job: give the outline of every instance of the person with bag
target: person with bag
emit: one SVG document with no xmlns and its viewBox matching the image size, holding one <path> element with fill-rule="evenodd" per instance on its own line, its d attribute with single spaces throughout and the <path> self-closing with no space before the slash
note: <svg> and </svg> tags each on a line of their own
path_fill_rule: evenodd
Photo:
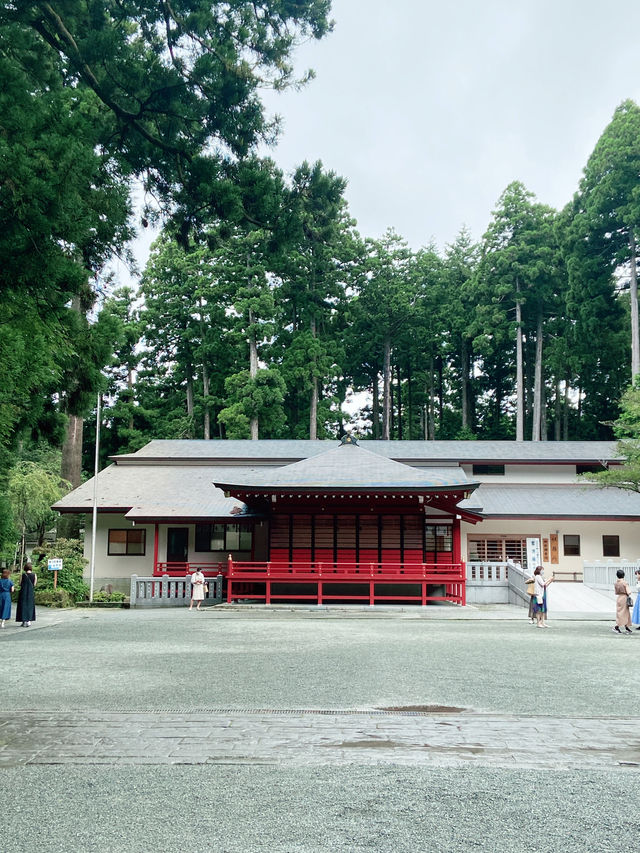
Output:
<svg viewBox="0 0 640 853">
<path fill-rule="evenodd" d="M 206 583 L 204 574 L 198 569 L 191 575 L 191 600 L 189 610 L 192 610 L 194 601 L 196 602 L 196 609 L 200 611 L 202 601 L 204 600 Z"/>
<path fill-rule="evenodd" d="M 10 569 L 6 568 L 2 570 L 2 576 L 0 579 L 0 628 L 5 628 L 5 621 L 11 619 L 11 595 L 14 590 L 14 585 L 11 579 L 11 574 Z"/>
<path fill-rule="evenodd" d="M 37 583 L 37 577 L 33 570 L 32 564 L 28 561 L 24 567 L 20 582 L 20 587 L 17 604 L 16 615 L 16 622 L 20 622 L 22 627 L 28 627 L 36 620 L 35 599 L 35 587 Z"/>
<path fill-rule="evenodd" d="M 526 587 L 526 591 L 529 597 L 528 618 L 531 624 L 535 624 L 536 621 L 535 616 L 535 611 L 534 607 L 535 601 L 535 576 L 531 574 L 529 569 L 527 569 L 528 574 L 525 578 Z"/>
<path fill-rule="evenodd" d="M 547 601 L 546 588 L 554 581 L 553 577 L 547 580 L 544 577 L 544 571 L 542 566 L 538 566 L 534 572 L 534 611 L 536 619 L 537 627 L 548 628 L 546 621 L 547 609 Z"/>
<path fill-rule="evenodd" d="M 616 597 L 616 625 L 612 630 L 617 633 L 622 633 L 622 627 L 627 633 L 632 634 L 631 623 L 630 607 L 632 603 L 629 586 L 625 579 L 625 573 L 623 569 L 618 569 L 616 573 L 617 580 L 614 585 L 614 590 Z"/>
</svg>

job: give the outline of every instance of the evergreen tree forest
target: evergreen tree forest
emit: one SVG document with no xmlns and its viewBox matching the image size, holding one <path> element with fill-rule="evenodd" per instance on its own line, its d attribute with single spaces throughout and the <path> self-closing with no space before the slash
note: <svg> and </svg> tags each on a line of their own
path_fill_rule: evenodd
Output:
<svg viewBox="0 0 640 853">
<path fill-rule="evenodd" d="M 415 251 L 391 228 L 378 239 L 360 234 L 344 199 L 348 181 L 322 162 L 303 162 L 289 175 L 260 153 L 280 132 L 260 101 L 261 88 L 305 87 L 292 71 L 295 49 L 300 39 L 321 39 L 331 30 L 330 0 L 182 0 L 176 3 L 93 0 L 5 3 L 0 11 L 0 435 L 0 541 L 8 539 L 14 522 L 6 494 L 11 468 L 59 453 L 61 482 L 77 485 L 92 468 L 97 393 L 103 393 L 102 456 L 136 451 L 151 439 L 332 438 L 351 427 L 361 438 L 570 440 L 611 438 L 622 395 L 640 371 L 637 264 L 640 223 L 640 107 L 623 101 L 595 146 L 573 197 L 561 211 L 545 206 L 518 180 L 504 188 L 479 241 L 464 228 L 444 251 L 431 244 Z M 114 256 L 127 260 L 133 233 L 151 224 L 161 228 L 136 288 L 123 287 L 106 272 Z M 134 214 L 134 195 L 142 190 L 147 206 Z"/>
</svg>

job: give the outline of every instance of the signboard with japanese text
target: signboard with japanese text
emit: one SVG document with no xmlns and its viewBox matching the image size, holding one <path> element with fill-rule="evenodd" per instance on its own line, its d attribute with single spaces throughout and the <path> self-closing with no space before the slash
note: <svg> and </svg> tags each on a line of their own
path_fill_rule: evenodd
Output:
<svg viewBox="0 0 640 853">
<path fill-rule="evenodd" d="M 527 566 L 532 572 L 541 562 L 541 557 L 540 538 L 526 538 Z"/>
</svg>

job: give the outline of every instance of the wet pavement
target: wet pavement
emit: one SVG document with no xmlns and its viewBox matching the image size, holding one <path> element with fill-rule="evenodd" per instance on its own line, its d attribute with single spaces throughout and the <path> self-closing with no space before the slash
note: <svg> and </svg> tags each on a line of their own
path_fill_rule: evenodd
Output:
<svg viewBox="0 0 640 853">
<path fill-rule="evenodd" d="M 21 713 L 19 717 L 0 714 L 0 768 L 27 765 L 124 765 L 261 764 L 302 766 L 323 765 L 388 765 L 436 767 L 490 766 L 502 768 L 561 769 L 640 769 L 640 733 L 635 719 L 605 718 L 551 718 L 406 711 L 285 709 L 277 711 L 213 709 L 209 712 L 151 713 L 85 713 L 63 714 Z"/>
</svg>

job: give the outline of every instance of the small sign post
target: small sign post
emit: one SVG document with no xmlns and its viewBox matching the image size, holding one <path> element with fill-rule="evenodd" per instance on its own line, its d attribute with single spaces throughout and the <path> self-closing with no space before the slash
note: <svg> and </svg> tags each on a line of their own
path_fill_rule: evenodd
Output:
<svg viewBox="0 0 640 853">
<path fill-rule="evenodd" d="M 63 563 L 62 558 L 49 558 L 48 561 L 48 570 L 54 572 L 54 589 L 57 588 L 58 571 L 62 569 Z"/>
</svg>

